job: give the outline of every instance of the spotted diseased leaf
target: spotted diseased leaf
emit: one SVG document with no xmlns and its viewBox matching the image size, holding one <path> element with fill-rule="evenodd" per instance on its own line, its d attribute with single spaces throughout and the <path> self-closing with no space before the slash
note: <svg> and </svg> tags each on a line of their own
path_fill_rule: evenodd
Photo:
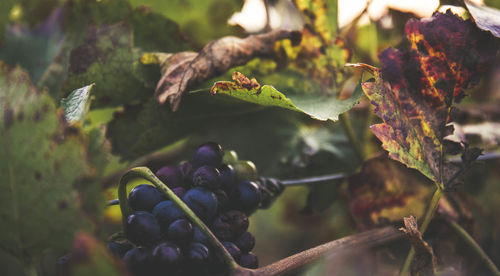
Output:
<svg viewBox="0 0 500 276">
<path fill-rule="evenodd" d="M 287 109 L 307 114 L 313 118 L 320 120 L 338 120 L 338 115 L 347 111 L 355 105 L 359 101 L 363 94 L 361 89 L 356 89 L 353 95 L 349 98 L 345 100 L 339 100 L 335 95 L 291 95 L 288 97 L 274 88 L 273 86 L 267 85 L 261 86 L 255 78 L 249 79 L 239 72 L 235 72 L 232 76 L 233 82 L 225 81 L 216 82 L 211 89 L 212 95 L 223 94 L 245 101 L 264 106 L 273 106 Z"/>
<path fill-rule="evenodd" d="M 273 32 L 257 35 L 251 35 L 245 38 L 240 38 L 229 36 L 210 42 L 195 56 L 191 53 L 180 53 L 173 56 L 171 61 L 165 65 L 174 67 L 172 70 L 167 67 L 163 67 L 164 74 L 158 83 L 155 94 L 157 100 L 161 105 L 168 100 L 174 111 L 178 110 L 182 95 L 188 88 L 210 78 L 224 73 L 232 67 L 244 64 L 251 60 L 252 58 L 269 55 L 273 52 L 275 42 L 282 39 L 291 38 L 295 35 L 295 32 L 287 31 L 273 31 Z"/>
<path fill-rule="evenodd" d="M 492 8 L 485 6 L 480 6 L 470 1 L 466 0 L 464 2 L 475 23 L 480 29 L 491 32 L 495 37 L 500 38 L 500 10 Z"/>
<path fill-rule="evenodd" d="M 459 101 L 464 95 L 464 90 L 477 83 L 481 75 L 488 71 L 498 48 L 498 40 L 487 33 L 478 30 L 470 20 L 464 21 L 449 11 L 445 14 L 435 13 L 431 19 L 411 20 L 407 22 L 405 30 L 411 45 L 410 49 L 405 50 L 387 49 L 380 54 L 381 69 L 363 65 L 361 66 L 373 73 L 376 81 L 363 83 L 363 90 L 373 105 L 375 112 L 385 123 L 370 126 L 373 132 L 382 142 L 382 146 L 389 152 L 390 157 L 401 162 L 411 168 L 415 168 L 442 187 L 454 185 L 457 174 L 461 173 L 461 168 L 445 161 L 443 146 L 443 138 L 451 133 L 451 128 L 446 126 L 450 121 L 449 114 L 453 103 Z"/>
<path fill-rule="evenodd" d="M 66 124 L 62 110 L 57 109 L 48 93 L 38 91 L 31 85 L 27 73 L 18 68 L 10 69 L 3 67 L 0 71 L 0 101 L 1 105 L 0 122 L 0 185 L 2 192 L 0 196 L 0 216 L 2 221 L 0 225 L 2 250 L 27 262 L 31 262 L 33 257 L 48 248 L 59 250 L 68 246 L 76 229 L 83 229 L 91 225 L 87 217 L 80 209 L 82 199 L 74 186 L 81 176 L 90 174 L 91 168 L 86 155 L 86 140 L 79 130 Z"/>
<path fill-rule="evenodd" d="M 139 55 L 133 47 L 133 31 L 123 23 L 117 23 L 112 25 L 103 25 L 99 27 L 94 26 L 89 29 L 87 37 L 84 43 L 71 51 L 70 58 L 69 75 L 62 91 L 72 91 L 76 89 L 92 83 L 97 84 L 92 93 L 95 97 L 93 107 L 115 106 L 151 96 L 153 92 L 152 89 L 147 88 L 138 80 L 134 77 L 133 70 L 133 65 Z"/>
<path fill-rule="evenodd" d="M 403 165 L 384 156 L 380 156 L 367 160 L 363 165 L 360 172 L 348 178 L 348 187 L 349 209 L 358 226 L 362 230 L 366 230 L 381 225 L 401 220 L 403 216 L 414 215 L 418 217 L 422 217 L 425 211 L 426 203 L 432 192 L 432 184 L 424 177 L 419 174 L 415 171 L 404 167 Z"/>
</svg>

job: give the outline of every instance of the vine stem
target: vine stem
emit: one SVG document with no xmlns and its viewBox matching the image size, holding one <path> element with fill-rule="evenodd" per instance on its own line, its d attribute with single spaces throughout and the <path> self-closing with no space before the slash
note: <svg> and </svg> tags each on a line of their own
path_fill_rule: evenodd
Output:
<svg viewBox="0 0 500 276">
<path fill-rule="evenodd" d="M 361 162 L 365 161 L 364 160 L 364 155 L 363 148 L 360 142 L 357 138 L 351 123 L 351 121 L 349 117 L 348 112 L 345 112 L 339 115 L 339 119 L 346 135 L 347 136 L 350 143 L 353 148 L 356 155 Z"/>
<path fill-rule="evenodd" d="M 491 271 L 493 275 L 500 276 L 500 272 L 496 266 L 493 262 L 484 251 L 477 243 L 467 232 L 467 231 L 460 226 L 460 225 L 453 221 L 446 219 L 448 220 L 445 220 L 458 235 L 458 236 L 462 238 L 466 243 L 475 253 L 485 264 L 490 271 Z"/>
<path fill-rule="evenodd" d="M 419 231 L 423 237 L 423 235 L 427 228 L 434 215 L 440 200 L 443 195 L 443 191 L 438 184 L 428 207 L 424 216 L 424 219 L 422 223 L 419 228 Z M 408 271 L 413 260 L 415 254 L 415 250 L 413 246 L 412 246 L 399 275 L 402 276 L 406 275 Z"/>
<path fill-rule="evenodd" d="M 120 181 L 118 189 L 118 193 L 122 218 L 123 228 L 126 234 L 126 223 L 127 217 L 133 212 L 128 203 L 127 192 L 126 186 L 131 180 L 137 178 L 142 178 L 152 183 L 157 188 L 182 211 L 192 223 L 200 229 L 203 234 L 207 237 L 208 241 L 213 247 L 218 249 L 224 261 L 230 270 L 235 270 L 240 269 L 240 267 L 221 243 L 210 230 L 196 215 L 177 195 L 160 180 L 146 167 L 137 167 L 131 169 L 123 175 Z"/>
<path fill-rule="evenodd" d="M 281 275 L 292 272 L 314 261 L 326 256 L 339 255 L 380 245 L 399 239 L 404 237 L 403 233 L 391 226 L 387 226 L 387 227 L 371 230 L 345 237 L 326 243 L 304 251 L 263 267 L 256 269 L 238 269 L 233 271 L 228 275 L 233 276 L 263 276 L 272 275 L 274 276 Z"/>
</svg>

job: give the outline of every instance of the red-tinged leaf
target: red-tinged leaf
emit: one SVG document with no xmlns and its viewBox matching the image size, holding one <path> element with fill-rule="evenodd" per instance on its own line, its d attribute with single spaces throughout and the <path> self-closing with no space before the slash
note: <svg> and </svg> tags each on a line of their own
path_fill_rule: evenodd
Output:
<svg viewBox="0 0 500 276">
<path fill-rule="evenodd" d="M 407 22 L 405 31 L 412 47 L 406 50 L 387 49 L 380 54 L 381 69 L 360 65 L 375 75 L 375 81 L 363 83 L 363 90 L 375 107 L 374 111 L 385 122 L 371 127 L 375 135 L 382 141 L 382 145 L 389 153 L 390 157 L 401 162 L 411 168 L 415 168 L 442 187 L 454 185 L 458 174 L 462 171 L 460 166 L 447 163 L 444 157 L 443 139 L 452 130 L 445 125 L 450 122 L 449 113 L 453 103 L 460 100 L 464 95 L 463 90 L 477 83 L 481 75 L 487 72 L 491 66 L 498 48 L 498 40 L 487 33 L 478 30 L 470 20 L 464 21 L 448 11 L 446 14 L 435 13 L 431 19 L 411 20 Z"/>
<path fill-rule="evenodd" d="M 168 100 L 175 112 L 178 109 L 182 95 L 190 86 L 198 84 L 205 80 L 223 73 L 235 66 L 242 65 L 246 63 L 253 58 L 268 55 L 272 53 L 276 41 L 292 37 L 297 33 L 289 31 L 273 31 L 273 32 L 257 35 L 252 35 L 245 38 L 240 38 L 229 36 L 213 41 L 208 44 L 196 55 L 190 53 L 179 53 L 172 56 L 171 60 L 162 66 L 163 75 L 158 83 L 155 94 L 157 101 L 162 104 Z M 171 65 L 173 69 L 166 67 Z"/>
<path fill-rule="evenodd" d="M 414 215 L 418 217 L 422 217 L 426 207 L 426 203 L 432 192 L 432 185 L 427 179 L 423 177 L 415 171 L 404 167 L 403 165 L 384 156 L 379 156 L 366 161 L 363 165 L 360 172 L 350 177 L 348 181 L 349 208 L 351 213 L 361 230 L 369 229 L 377 226 L 381 224 L 399 221 L 403 216 Z"/>
</svg>

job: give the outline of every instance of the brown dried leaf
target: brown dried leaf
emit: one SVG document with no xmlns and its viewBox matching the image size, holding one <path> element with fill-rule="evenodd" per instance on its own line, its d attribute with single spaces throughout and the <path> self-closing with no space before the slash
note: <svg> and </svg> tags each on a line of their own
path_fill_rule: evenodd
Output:
<svg viewBox="0 0 500 276">
<path fill-rule="evenodd" d="M 266 56 L 273 52 L 275 42 L 279 40 L 290 38 L 296 34 L 296 32 L 280 30 L 258 35 L 252 35 L 245 38 L 239 38 L 231 36 L 226 37 L 213 41 L 208 44 L 197 54 L 190 52 L 177 53 L 166 59 L 166 62 L 161 64 L 162 70 L 162 77 L 156 86 L 155 96 L 158 102 L 162 104 L 168 100 L 174 111 L 178 109 L 181 99 L 182 94 L 186 91 L 189 86 L 195 85 L 214 76 L 224 73 L 232 67 L 245 64 L 252 58 Z"/>
<path fill-rule="evenodd" d="M 423 240 L 421 235 L 418 229 L 417 220 L 413 215 L 409 217 L 404 217 L 404 222 L 405 228 L 400 228 L 401 232 L 405 233 L 411 243 L 415 249 L 416 254 L 414 262 L 412 263 L 411 274 L 414 275 L 435 275 L 437 264 L 436 258 L 431 247 L 430 247 L 428 243 Z"/>
</svg>

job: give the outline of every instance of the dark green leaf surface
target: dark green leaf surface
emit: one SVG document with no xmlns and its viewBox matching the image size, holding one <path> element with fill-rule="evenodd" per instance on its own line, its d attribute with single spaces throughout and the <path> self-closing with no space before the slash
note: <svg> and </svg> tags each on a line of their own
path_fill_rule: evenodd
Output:
<svg viewBox="0 0 500 276">
<path fill-rule="evenodd" d="M 84 140 L 77 129 L 67 127 L 62 116 L 47 93 L 38 92 L 30 83 L 28 75 L 20 69 L 9 70 L 3 67 L 0 74 L 0 96 L 2 107 L 0 115 L 0 175 L 2 175 L 0 186 L 3 191 L 0 195 L 0 215 L 2 219 L 0 226 L 0 243 L 5 251 L 17 257 L 28 260 L 46 248 L 62 249 L 67 247 L 77 229 L 89 223 L 79 210 L 80 201 L 73 185 L 78 178 L 90 172 L 85 155 Z"/>
</svg>

